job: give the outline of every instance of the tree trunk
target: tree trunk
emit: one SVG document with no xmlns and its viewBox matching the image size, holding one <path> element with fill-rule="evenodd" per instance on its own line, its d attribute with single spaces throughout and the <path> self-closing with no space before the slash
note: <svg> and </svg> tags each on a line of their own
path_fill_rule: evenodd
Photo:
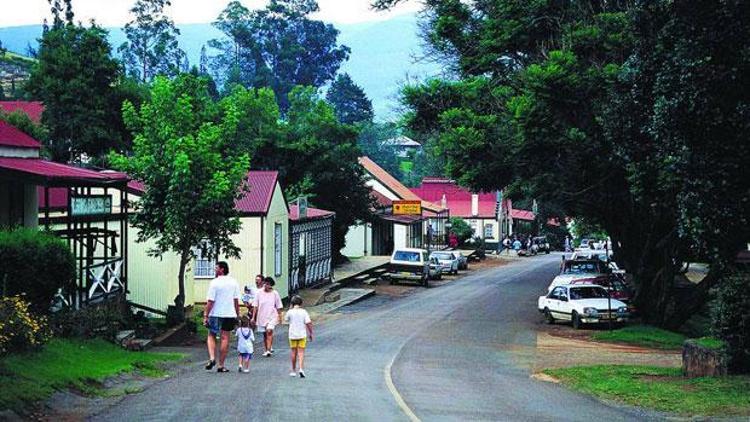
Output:
<svg viewBox="0 0 750 422">
<path fill-rule="evenodd" d="M 175 299 L 175 306 L 179 309 L 184 309 L 185 301 L 185 285 L 184 280 L 185 272 L 190 256 L 189 254 L 185 254 L 183 253 L 180 260 L 180 265 L 178 275 L 178 285 L 179 289 L 178 294 Z"/>
</svg>

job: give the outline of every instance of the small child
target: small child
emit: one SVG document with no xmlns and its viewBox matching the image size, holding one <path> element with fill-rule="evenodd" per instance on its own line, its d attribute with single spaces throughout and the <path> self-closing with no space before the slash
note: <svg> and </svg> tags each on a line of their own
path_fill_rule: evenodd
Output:
<svg viewBox="0 0 750 422">
<path fill-rule="evenodd" d="M 304 356 L 307 338 L 311 341 L 313 340 L 313 329 L 311 320 L 308 312 L 301 307 L 303 301 L 301 297 L 295 295 L 291 300 L 292 309 L 287 312 L 284 319 L 289 323 L 289 339 L 291 354 L 292 373 L 288 374 L 292 377 L 296 377 L 297 359 L 299 357 L 299 374 L 300 378 L 305 378 L 304 367 Z"/>
<path fill-rule="evenodd" d="M 240 327 L 236 329 L 236 334 L 238 341 L 237 347 L 239 358 L 239 365 L 238 372 L 248 373 L 251 359 L 254 351 L 253 346 L 254 336 L 252 328 L 250 326 L 250 318 L 246 315 L 240 318 Z"/>
<path fill-rule="evenodd" d="M 245 306 L 248 312 L 248 315 L 252 315 L 252 302 L 253 304 L 255 294 L 251 287 L 246 285 L 244 288 L 244 292 L 241 297 L 241 301 Z"/>
</svg>

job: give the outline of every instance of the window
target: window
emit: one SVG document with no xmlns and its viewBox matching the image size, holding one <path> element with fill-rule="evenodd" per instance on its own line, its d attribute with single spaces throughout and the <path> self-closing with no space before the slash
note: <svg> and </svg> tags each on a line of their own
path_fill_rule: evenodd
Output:
<svg viewBox="0 0 750 422">
<path fill-rule="evenodd" d="M 493 233 L 494 225 L 490 223 L 489 224 L 485 224 L 484 229 L 484 238 L 489 239 L 490 239 L 494 238 Z"/>
<path fill-rule="evenodd" d="M 282 223 L 275 223 L 274 226 L 274 273 L 276 277 L 281 276 L 282 272 Z"/>
<path fill-rule="evenodd" d="M 419 262 L 420 257 L 418 252 L 406 251 L 396 251 L 393 257 L 393 261 L 415 262 Z"/>
<path fill-rule="evenodd" d="M 211 245 L 207 242 L 200 242 L 202 243 L 195 248 L 196 259 L 195 257 L 194 273 L 194 277 L 199 278 L 213 278 L 215 275 L 216 258 L 212 254 L 212 250 Z"/>
<path fill-rule="evenodd" d="M 299 241 L 298 256 L 305 256 L 306 254 L 306 234 L 308 233 L 302 232 L 299 236 Z"/>
</svg>

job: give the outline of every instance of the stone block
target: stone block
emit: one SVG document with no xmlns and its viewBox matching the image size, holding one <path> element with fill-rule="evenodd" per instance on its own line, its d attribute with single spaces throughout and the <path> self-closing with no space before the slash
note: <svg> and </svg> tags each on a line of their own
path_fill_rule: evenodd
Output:
<svg viewBox="0 0 750 422">
<path fill-rule="evenodd" d="M 699 345 L 695 340 L 688 340 L 683 344 L 682 359 L 682 369 L 683 375 L 690 378 L 701 377 L 715 377 L 727 375 L 727 358 L 722 350 L 709 348 Z"/>
</svg>

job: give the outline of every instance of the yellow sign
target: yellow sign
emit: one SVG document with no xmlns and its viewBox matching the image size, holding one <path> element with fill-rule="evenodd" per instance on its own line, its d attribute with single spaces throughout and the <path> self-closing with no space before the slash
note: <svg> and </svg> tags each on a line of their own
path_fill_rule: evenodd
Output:
<svg viewBox="0 0 750 422">
<path fill-rule="evenodd" d="M 422 215 L 421 201 L 417 200 L 392 200 L 393 208 L 393 215 Z"/>
</svg>

